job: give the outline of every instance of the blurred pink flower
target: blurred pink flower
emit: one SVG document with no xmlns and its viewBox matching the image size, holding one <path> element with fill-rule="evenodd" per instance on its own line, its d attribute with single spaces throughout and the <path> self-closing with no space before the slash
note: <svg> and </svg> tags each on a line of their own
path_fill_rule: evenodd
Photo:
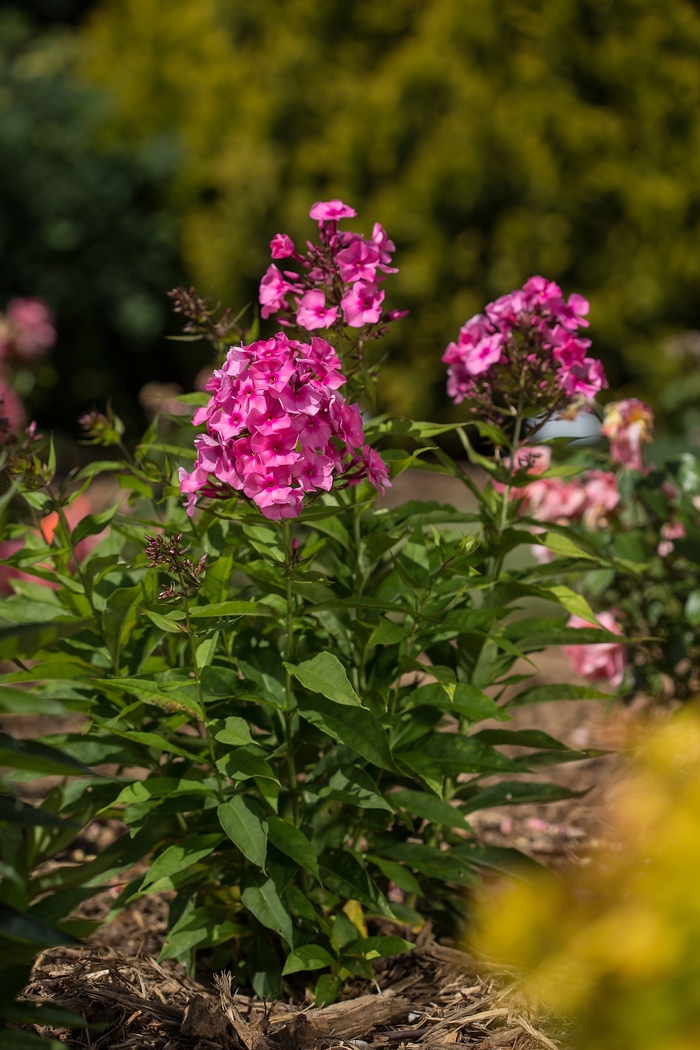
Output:
<svg viewBox="0 0 700 1050">
<path fill-rule="evenodd" d="M 618 687 L 622 682 L 626 660 L 626 651 L 623 643 L 606 642 L 589 644 L 562 646 L 562 652 L 567 656 L 575 673 L 592 681 L 606 680 L 614 687 Z M 611 633 L 621 635 L 623 630 L 608 610 L 597 614 L 598 622 Z M 598 625 L 572 614 L 566 626 L 578 628 L 596 627 Z"/>
<path fill-rule="evenodd" d="M 10 301 L 7 308 L 7 316 L 14 329 L 13 343 L 16 354 L 21 358 L 31 360 L 43 355 L 53 346 L 56 340 L 56 332 L 53 313 L 45 302 L 38 298 L 15 298 Z"/>
<path fill-rule="evenodd" d="M 652 409 L 643 402 L 635 398 L 630 398 L 606 405 L 605 416 L 601 431 L 608 439 L 611 445 L 610 451 L 612 458 L 628 469 L 643 470 L 643 457 L 642 444 L 651 441 L 654 425 L 654 417 Z"/>
<path fill-rule="evenodd" d="M 611 472 L 593 470 L 586 474 L 584 480 L 584 489 L 586 500 L 583 518 L 585 524 L 591 531 L 607 523 L 607 513 L 615 509 L 621 499 L 618 491 L 616 475 Z"/>
<path fill-rule="evenodd" d="M 666 557 L 674 550 L 675 546 L 672 540 L 679 539 L 686 537 L 686 529 L 682 522 L 676 520 L 665 523 L 661 528 L 661 534 L 662 538 L 657 547 L 657 553 L 662 557 Z"/>
</svg>

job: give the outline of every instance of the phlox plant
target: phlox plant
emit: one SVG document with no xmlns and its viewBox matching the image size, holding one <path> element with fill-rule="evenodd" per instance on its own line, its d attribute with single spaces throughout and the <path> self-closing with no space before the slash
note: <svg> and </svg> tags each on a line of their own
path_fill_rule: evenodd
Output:
<svg viewBox="0 0 700 1050">
<path fill-rule="evenodd" d="M 216 354 L 206 391 L 179 398 L 195 417 L 158 416 L 133 452 L 124 448 L 118 419 L 95 412 L 84 419 L 86 439 L 115 455 L 59 479 L 50 443 L 32 431 L 4 442 L 6 536 L 18 546 L 4 559 L 9 596 L 2 600 L 0 710 L 85 716 L 82 732 L 55 732 L 27 743 L 1 736 L 3 809 L 0 935 L 21 940 L 26 961 L 39 940 L 79 935 L 74 909 L 107 885 L 114 887 L 111 916 L 146 894 L 170 891 L 168 934 L 161 958 L 233 970 L 236 981 L 267 997 L 302 993 L 310 985 L 317 1003 L 331 1002 L 348 976 L 371 978 L 372 960 L 410 950 L 415 933 L 429 917 L 438 929 L 453 930 L 463 914 L 465 894 L 488 868 L 515 873 L 529 861 L 517 852 L 484 845 L 469 824 L 469 813 L 497 804 L 566 799 L 568 789 L 527 776 L 546 766 L 590 757 L 541 732 L 506 728 L 517 706 L 604 695 L 591 686 L 532 684 L 532 654 L 557 644 L 619 644 L 572 585 L 582 568 L 625 569 L 615 553 L 583 554 L 571 526 L 528 524 L 512 495 L 533 481 L 520 451 L 544 418 L 585 407 L 604 379 L 574 330 L 583 323 L 585 303 L 537 277 L 484 323 L 491 361 L 459 395 L 465 402 L 465 425 L 421 423 L 374 414 L 378 340 L 397 314 L 385 308 L 378 282 L 391 273 L 392 243 L 377 223 L 370 239 L 339 228 L 354 212 L 338 200 L 313 205 L 320 236 L 303 254 L 281 233 L 272 240 L 272 255 L 296 270 L 269 268 L 259 296 L 271 333 L 263 337 L 189 290 L 172 293 L 188 339 L 209 339 Z M 377 498 L 407 467 L 458 477 L 475 501 L 473 511 L 416 499 L 391 508 Z M 89 862 L 45 866 L 95 816 L 122 821 L 128 832 Z M 50 771 L 65 776 L 38 808 L 14 802 L 21 781 Z M 453 428 L 489 481 L 476 485 L 473 467 L 453 461 L 436 440 Z M 78 515 L 97 474 L 114 478 L 122 498 Z M 517 555 L 535 540 L 558 555 L 550 564 Z M 475 424 L 493 455 L 475 452 L 466 428 Z M 561 477 L 568 468 L 550 465 L 541 478 Z M 550 616 L 527 615 L 533 597 Z M 571 614 L 593 624 L 582 628 L 566 626 Z"/>
</svg>

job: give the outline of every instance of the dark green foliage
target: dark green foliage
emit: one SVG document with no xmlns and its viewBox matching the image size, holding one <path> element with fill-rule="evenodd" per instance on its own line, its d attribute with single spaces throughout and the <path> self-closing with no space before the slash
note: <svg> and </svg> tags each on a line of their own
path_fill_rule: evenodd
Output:
<svg viewBox="0 0 700 1050">
<path fill-rule="evenodd" d="M 0 13 L 0 310 L 12 296 L 39 295 L 56 311 L 59 340 L 52 357 L 38 369 L 37 384 L 28 397 L 29 412 L 39 412 L 43 424 L 74 432 L 76 415 L 111 395 L 131 425 L 141 425 L 135 396 L 143 383 L 160 375 L 173 379 L 173 352 L 169 348 L 167 365 L 156 348 L 167 325 L 168 305 L 163 291 L 178 275 L 178 220 L 165 208 L 164 193 L 179 158 L 175 146 L 166 139 L 155 140 L 135 155 L 99 145 L 100 132 L 109 111 L 109 98 L 75 80 L 71 73 L 74 51 L 70 36 L 52 35 L 31 39 L 28 25 L 17 12 Z"/>
</svg>

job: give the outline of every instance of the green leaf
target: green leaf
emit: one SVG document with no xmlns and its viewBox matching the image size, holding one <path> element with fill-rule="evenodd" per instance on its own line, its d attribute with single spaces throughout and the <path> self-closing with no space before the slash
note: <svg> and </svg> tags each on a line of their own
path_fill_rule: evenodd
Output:
<svg viewBox="0 0 700 1050">
<path fill-rule="evenodd" d="M 400 937 L 383 935 L 385 936 L 375 936 L 359 939 L 351 944 L 344 950 L 344 954 L 352 956 L 360 956 L 368 960 L 399 955 L 414 949 L 416 945 Z"/>
<path fill-rule="evenodd" d="M 100 514 L 91 514 L 80 520 L 73 532 L 71 537 L 73 545 L 75 546 L 88 536 L 96 535 L 104 530 L 110 523 L 119 509 L 118 503 Z"/>
<path fill-rule="evenodd" d="M 248 724 L 243 718 L 236 716 L 230 716 L 225 719 L 225 727 L 216 732 L 215 739 L 225 744 L 229 744 L 235 746 L 242 746 L 253 743 Z"/>
<path fill-rule="evenodd" d="M 230 616 L 241 616 L 250 615 L 267 617 L 273 615 L 273 610 L 267 605 L 250 601 L 227 601 L 208 605 L 195 607 L 190 610 L 190 617 L 194 619 L 209 618 L 220 618 Z"/>
<path fill-rule="evenodd" d="M 523 877 L 542 872 L 542 866 L 537 861 L 515 849 L 490 846 L 477 843 L 470 844 L 452 848 L 452 852 L 474 867 L 485 868 L 509 875 L 519 875 Z"/>
<path fill-rule="evenodd" d="M 65 638 L 75 635 L 93 622 L 89 619 L 76 619 L 69 622 L 34 625 L 19 625 L 0 630 L 0 660 L 13 660 L 17 657 L 32 656 L 37 650 L 46 648 Z"/>
<path fill-rule="evenodd" d="M 187 837 L 179 842 L 168 847 L 153 861 L 144 878 L 142 887 L 155 883 L 161 878 L 170 877 L 189 868 L 210 854 L 220 844 L 224 837 L 220 832 Z"/>
<path fill-rule="evenodd" d="M 51 813 L 28 804 L 16 798 L 6 795 L 0 795 L 0 822 L 25 826 L 40 826 L 57 827 L 66 830 L 72 827 L 76 828 L 80 826 L 72 821 L 62 819 Z"/>
<path fill-rule="evenodd" d="M 236 795 L 231 799 L 220 805 L 217 810 L 220 824 L 227 835 L 247 859 L 264 871 L 267 851 L 268 831 L 268 823 L 257 803 L 241 795 Z"/>
<path fill-rule="evenodd" d="M 37 772 L 47 775 L 73 776 L 80 774 L 94 775 L 90 768 L 62 751 L 47 745 L 31 740 L 16 739 L 0 731 L 0 766 Z"/>
<path fill-rule="evenodd" d="M 97 683 L 99 688 L 106 689 L 112 689 L 130 694 L 147 703 L 153 704 L 166 710 L 181 710 L 201 717 L 201 710 L 197 699 L 187 693 L 183 687 L 188 685 L 182 682 L 175 684 L 165 682 L 156 684 L 146 679 L 128 678 L 108 678 Z"/>
<path fill-rule="evenodd" d="M 314 693 L 318 693 L 339 705 L 361 706 L 357 695 L 348 680 L 344 667 L 333 654 L 325 652 L 319 654 L 299 665 L 286 664 L 287 669 L 306 688 Z"/>
<path fill-rule="evenodd" d="M 372 854 L 367 854 L 366 859 L 377 866 L 384 876 L 395 883 L 398 887 L 406 892 L 421 897 L 425 896 L 418 881 L 411 871 L 406 867 L 395 862 Z"/>
<path fill-rule="evenodd" d="M 580 617 L 593 625 L 600 624 L 586 599 L 581 595 L 564 585 L 554 585 L 545 589 L 570 613 Z"/>
<path fill-rule="evenodd" d="M 578 700 L 611 700 L 611 695 L 590 687 L 565 684 L 532 686 L 522 691 L 508 701 L 506 707 L 511 708 L 555 701 Z"/>
<path fill-rule="evenodd" d="M 596 560 L 594 556 L 583 549 L 576 544 L 568 537 L 555 532 L 547 532 L 544 538 L 544 545 L 556 554 L 560 556 Z"/>
<path fill-rule="evenodd" d="M 381 809 L 393 813 L 392 808 L 381 795 L 377 786 L 371 777 L 366 771 L 355 766 L 347 765 L 342 765 L 332 775 L 327 785 L 318 791 L 318 797 L 331 799 L 366 809 Z"/>
<path fill-rule="evenodd" d="M 409 868 L 413 868 L 430 878 L 437 879 L 440 883 L 451 882 L 460 885 L 475 886 L 475 877 L 469 866 L 453 849 L 444 851 L 434 847 L 416 843 L 401 842 L 374 851 L 378 854 L 403 863 Z"/>
<path fill-rule="evenodd" d="M 367 644 L 372 646 L 379 645 L 392 645 L 398 643 L 407 637 L 411 633 L 412 627 L 404 623 L 399 624 L 382 617 L 371 635 Z"/>
<path fill-rule="evenodd" d="M 46 1026 L 81 1028 L 91 1027 L 83 1017 L 73 1011 L 60 1006 L 52 1002 L 36 1002 L 24 1000 L 5 1004 L 2 1008 L 3 1019 L 13 1025 L 22 1024 L 30 1024 Z M 65 1044 L 59 1043 L 59 1046 L 65 1047 Z"/>
<path fill-rule="evenodd" d="M 248 779 L 252 777 L 262 777 L 273 781 L 279 784 L 279 780 L 273 770 L 260 751 L 254 752 L 244 747 L 240 747 L 231 752 L 227 757 L 217 762 L 217 767 L 233 780 L 239 781 Z"/>
<path fill-rule="evenodd" d="M 301 867 L 319 878 L 319 869 L 317 857 L 309 841 L 302 831 L 277 816 L 269 815 L 266 818 L 268 826 L 268 834 L 269 840 L 274 846 L 293 860 Z"/>
<path fill-rule="evenodd" d="M 464 830 L 471 830 L 462 813 L 448 803 L 428 793 L 410 790 L 403 790 L 396 792 L 392 792 L 385 797 L 396 807 L 401 807 L 406 809 L 412 814 L 438 825 L 460 828 Z"/>
<path fill-rule="evenodd" d="M 356 900 L 367 907 L 372 913 L 389 918 L 393 917 L 387 901 L 380 889 L 369 876 L 362 862 L 355 853 L 342 849 L 326 851 L 319 859 L 324 885 L 343 899 Z"/>
<path fill-rule="evenodd" d="M 82 943 L 66 932 L 55 928 L 44 922 L 18 910 L 7 904 L 0 902 L 0 935 L 12 940 L 43 948 L 61 945 L 72 946 L 78 946 Z"/>
<path fill-rule="evenodd" d="M 557 751 L 571 751 L 571 748 L 542 731 L 533 729 L 524 730 L 486 729 L 474 734 L 470 739 L 482 741 L 490 745 L 513 745 Z"/>
<path fill-rule="evenodd" d="M 195 761 L 200 761 L 197 755 L 187 751 L 177 745 L 156 733 L 150 732 L 119 730 L 113 726 L 110 726 L 110 734 L 144 745 L 143 746 L 154 748 L 159 751 L 177 755 Z"/>
<path fill-rule="evenodd" d="M 0 1029 L 0 1050 L 65 1050 L 66 1044 L 58 1040 L 37 1035 L 33 1033 L 13 1028 Z"/>
<path fill-rule="evenodd" d="M 335 964 L 335 959 L 326 949 L 317 945 L 309 944 L 300 947 L 288 955 L 282 972 L 283 976 L 297 972 L 317 970 Z"/>
<path fill-rule="evenodd" d="M 291 950 L 293 946 L 293 927 L 291 914 L 281 900 L 273 879 L 269 878 L 264 882 L 247 886 L 242 892 L 241 899 L 244 906 L 261 924 L 279 934 Z"/>
<path fill-rule="evenodd" d="M 314 993 L 314 1003 L 316 1007 L 321 1007 L 330 1005 L 335 1002 L 340 991 L 343 983 L 340 977 L 327 974 L 323 974 L 319 978 L 315 986 Z"/>
<path fill-rule="evenodd" d="M 259 670 L 249 663 L 240 658 L 236 661 L 245 678 L 256 684 L 263 699 L 277 707 L 284 708 L 286 704 L 285 686 L 276 678 L 270 674 Z"/>
<path fill-rule="evenodd" d="M 421 750 L 397 753 L 397 758 L 402 765 L 406 765 L 423 776 L 423 769 L 437 768 L 443 775 L 457 776 L 461 773 L 522 772 L 522 765 L 496 751 L 485 742 L 472 736 L 465 736 L 454 733 L 433 733 L 421 746 Z"/>
<path fill-rule="evenodd" d="M 179 634 L 183 634 L 183 626 L 179 625 L 173 617 L 166 617 L 157 612 L 152 610 L 145 609 L 141 611 L 160 629 L 169 633 Z"/>
<path fill-rule="evenodd" d="M 489 787 L 472 796 L 461 806 L 462 812 L 468 813 L 487 808 L 509 805 L 531 803 L 548 803 L 570 798 L 582 797 L 588 791 L 576 792 L 556 784 L 531 782 L 511 782 L 505 781 Z"/>
<path fill-rule="evenodd" d="M 401 671 L 406 672 L 415 671 L 433 676 L 445 692 L 450 700 L 454 700 L 457 685 L 454 671 L 450 667 L 439 665 L 425 665 L 411 658 L 404 657 L 401 662 Z"/>
<path fill-rule="evenodd" d="M 377 718 L 365 708 L 348 706 L 317 696 L 300 698 L 299 711 L 302 717 L 333 738 L 353 748 L 366 760 L 379 767 L 387 770 L 396 771 L 396 766 L 392 757 L 386 732 Z"/>
<path fill-rule="evenodd" d="M 67 710 L 61 702 L 55 699 L 40 695 L 32 691 L 27 691 L 4 686 L 0 686 L 0 712 L 10 714 L 37 715 L 46 715 L 64 718 L 67 714 Z"/>
<path fill-rule="evenodd" d="M 439 683 L 432 683 L 418 688 L 402 701 L 402 710 L 409 710 L 422 705 L 437 707 L 444 711 L 460 715 L 473 722 L 489 718 L 507 721 L 510 717 L 493 699 L 473 685 L 459 682 L 456 687 L 452 702 Z"/>
</svg>

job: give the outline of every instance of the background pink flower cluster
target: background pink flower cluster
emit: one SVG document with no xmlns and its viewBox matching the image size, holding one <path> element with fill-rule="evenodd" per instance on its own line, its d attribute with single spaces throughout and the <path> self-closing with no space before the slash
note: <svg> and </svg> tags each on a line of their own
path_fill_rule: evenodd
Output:
<svg viewBox="0 0 700 1050">
<path fill-rule="evenodd" d="M 194 414 L 195 426 L 205 422 L 208 430 L 194 439 L 197 453 L 193 472 L 180 469 L 181 492 L 189 494 L 187 508 L 190 515 L 199 495 L 219 497 L 242 491 L 269 519 L 294 518 L 302 512 L 305 494 L 330 490 L 336 480 L 347 486 L 366 478 L 381 490 L 390 485 L 387 470 L 379 454 L 365 444 L 362 422 L 357 405 L 348 405 L 338 390 L 345 382 L 335 350 L 323 339 L 315 336 L 310 344 L 288 339 L 284 332 L 269 339 L 230 349 L 223 367 L 215 371 L 205 387 L 213 393 L 209 403 Z"/>
<path fill-rule="evenodd" d="M 0 314 L 0 398 L 2 402 L 2 415 L 9 419 L 12 430 L 19 431 L 26 421 L 24 406 L 12 384 L 12 369 L 8 366 L 12 363 L 24 367 L 31 366 L 53 347 L 57 337 L 53 313 L 45 302 L 38 298 L 15 298 L 9 302 L 5 314 Z"/>
<path fill-rule="evenodd" d="M 562 646 L 562 652 L 567 656 L 575 673 L 588 679 L 589 682 L 608 681 L 615 689 L 622 683 L 626 661 L 626 650 L 623 643 L 605 642 L 588 644 Z M 622 629 L 610 611 L 604 611 L 597 614 L 599 625 L 616 635 L 622 635 Z M 599 626 L 573 614 L 568 621 L 567 626 L 577 628 L 587 628 Z"/>
<path fill-rule="evenodd" d="M 380 223 L 375 223 L 370 239 L 359 233 L 338 230 L 338 221 L 356 216 L 356 211 L 338 199 L 314 204 L 309 215 L 319 223 L 319 245 L 307 241 L 307 255 L 300 254 L 288 234 L 276 234 L 270 245 L 273 260 L 292 258 L 302 266 L 302 274 L 289 270 L 281 271 L 274 263 L 269 266 L 260 284 L 259 296 L 262 318 L 279 313 L 278 322 L 284 325 L 296 324 L 307 331 L 327 329 L 341 321 L 356 328 L 393 320 L 405 315 L 405 311 L 392 311 L 381 317 L 385 292 L 377 285 L 387 274 L 399 272 L 390 265 L 395 246 Z"/>
<path fill-rule="evenodd" d="M 486 305 L 484 314 L 474 315 L 461 329 L 457 343 L 450 343 L 442 359 L 448 366 L 448 393 L 458 403 L 473 397 L 485 383 L 499 385 L 499 373 L 524 364 L 537 374 L 535 384 L 542 392 L 553 381 L 570 400 L 590 400 L 608 384 L 600 361 L 586 355 L 591 342 L 577 331 L 589 325 L 585 318 L 590 306 L 582 296 L 573 293 L 566 302 L 558 285 L 540 276 L 533 276 L 522 287 Z M 532 403 L 536 400 L 538 389 L 526 391 Z"/>
<path fill-rule="evenodd" d="M 616 476 L 613 472 L 600 470 L 588 470 L 581 478 L 541 477 L 551 465 L 551 452 L 547 446 L 521 446 L 516 455 L 516 469 L 526 467 L 529 474 L 535 475 L 535 480 L 523 487 L 511 489 L 511 498 L 522 501 L 520 513 L 544 522 L 551 522 L 566 525 L 572 521 L 581 519 L 590 530 L 605 523 L 607 514 L 616 508 L 620 500 Z"/>
</svg>

